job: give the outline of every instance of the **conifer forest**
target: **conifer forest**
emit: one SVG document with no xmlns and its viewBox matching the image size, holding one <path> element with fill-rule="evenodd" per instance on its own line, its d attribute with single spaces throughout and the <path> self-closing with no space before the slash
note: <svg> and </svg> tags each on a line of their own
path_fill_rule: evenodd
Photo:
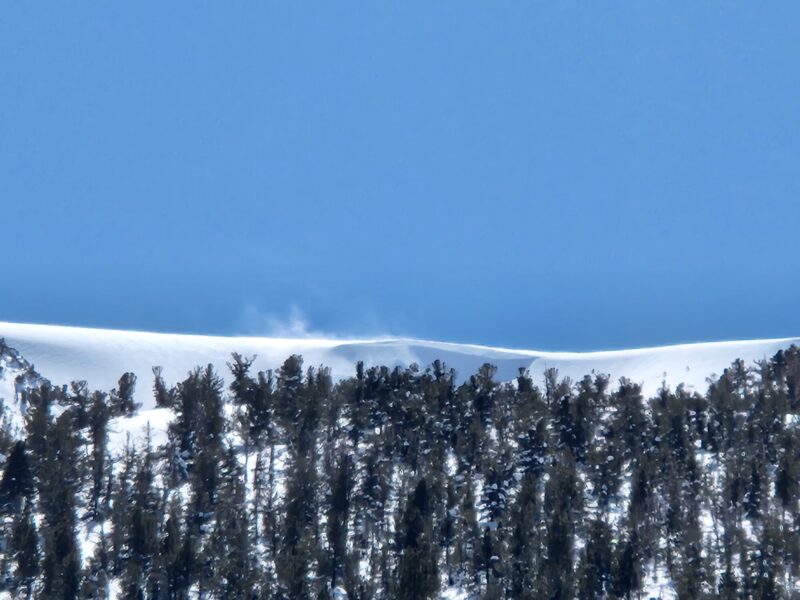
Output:
<svg viewBox="0 0 800 600">
<path fill-rule="evenodd" d="M 251 357 L 234 354 L 225 375 L 201 365 L 178 382 L 165 382 L 158 367 L 149 382 L 125 372 L 114 390 L 92 390 L 84 383 L 17 378 L 24 429 L 0 431 L 0 597 L 51 600 L 121 598 L 134 600 L 255 599 L 419 600 L 441 598 L 556 600 L 663 598 L 779 599 L 800 598 L 800 350 L 793 346 L 760 363 L 735 362 L 703 390 L 664 387 L 653 397 L 644 397 L 637 382 L 593 373 L 573 382 L 550 370 L 540 383 L 522 371 L 514 381 L 500 382 L 488 363 L 472 374 L 457 374 L 441 362 L 405 368 L 353 366 L 352 377 L 334 382 L 325 366 L 308 366 L 295 354 L 274 371 L 254 372 Z M 114 420 L 136 418 L 135 386 L 152 387 L 153 400 L 169 417 L 159 434 L 112 443 Z"/>
</svg>

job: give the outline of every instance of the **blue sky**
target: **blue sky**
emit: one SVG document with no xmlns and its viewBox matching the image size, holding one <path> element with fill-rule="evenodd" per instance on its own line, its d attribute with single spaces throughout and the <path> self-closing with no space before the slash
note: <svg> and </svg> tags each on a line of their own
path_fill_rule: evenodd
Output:
<svg viewBox="0 0 800 600">
<path fill-rule="evenodd" d="M 140 2 L 125 4 L 106 2 L 9 3 L 0 18 L 0 320 L 211 333 L 265 333 L 287 326 L 348 335 L 384 333 L 510 346 L 582 350 L 705 340 L 800 335 L 800 77 L 800 4 L 736 2 L 234 2 Z"/>
</svg>

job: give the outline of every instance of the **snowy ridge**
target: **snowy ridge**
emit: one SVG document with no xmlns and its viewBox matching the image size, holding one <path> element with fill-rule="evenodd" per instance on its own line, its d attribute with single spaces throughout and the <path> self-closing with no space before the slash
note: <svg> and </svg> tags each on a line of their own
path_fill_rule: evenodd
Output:
<svg viewBox="0 0 800 600">
<path fill-rule="evenodd" d="M 438 359 L 457 371 L 460 381 L 474 374 L 484 362 L 497 366 L 497 379 L 504 381 L 512 380 L 525 368 L 536 384 L 542 384 L 545 370 L 552 368 L 575 381 L 590 373 L 607 374 L 615 381 L 622 376 L 642 385 L 645 398 L 654 395 L 664 382 L 672 387 L 682 384 L 703 394 L 709 377 L 720 373 L 739 357 L 747 364 L 772 357 L 778 350 L 800 343 L 800 338 L 702 343 L 629 350 L 590 352 L 547 352 L 398 338 L 364 340 L 308 339 L 190 335 L 0 322 L 0 337 L 13 352 L 16 362 L 0 373 L 0 399 L 6 407 L 6 419 L 14 429 L 23 427 L 21 407 L 17 405 L 14 380 L 21 373 L 40 374 L 55 385 L 64 385 L 76 380 L 86 380 L 91 390 L 111 391 L 123 373 L 132 372 L 138 377 L 135 398 L 142 406 L 135 416 L 112 420 L 110 446 L 118 449 L 124 447 L 127 437 L 141 440 L 149 423 L 155 444 L 165 441 L 167 425 L 173 416 L 171 411 L 153 406 L 153 366 L 161 366 L 164 379 L 169 386 L 182 380 L 191 369 L 209 364 L 227 381 L 232 352 L 257 357 L 252 370 L 277 369 L 291 354 L 302 354 L 306 366 L 327 366 L 335 379 L 353 376 L 357 360 L 368 365 L 406 366 L 415 363 L 423 368 Z"/>
<path fill-rule="evenodd" d="M 511 349 L 400 338 L 364 340 L 300 339 L 256 337 L 230 337 L 156 333 L 0 322 L 0 337 L 53 383 L 62 384 L 84 378 L 92 389 L 111 390 L 125 371 L 135 372 L 139 381 L 136 394 L 144 409 L 152 407 L 152 366 L 161 366 L 167 383 L 179 381 L 194 367 L 210 364 L 225 378 L 232 351 L 246 356 L 257 355 L 254 370 L 275 369 L 291 354 L 301 354 L 307 366 L 329 366 L 335 379 L 353 375 L 355 363 L 360 360 L 369 365 L 406 366 L 414 362 L 423 367 L 438 359 L 457 371 L 461 379 L 473 374 L 483 363 L 497 365 L 497 379 L 509 380 L 517 376 L 520 368 L 528 369 L 535 381 L 540 381 L 545 369 L 557 368 L 560 375 L 576 380 L 591 372 L 609 374 L 613 381 L 623 376 L 642 384 L 645 396 L 653 395 L 664 382 L 673 387 L 681 383 L 701 392 L 705 390 L 707 377 L 719 374 L 739 357 L 748 364 L 773 356 L 779 350 L 800 342 L 800 338 L 686 344 L 642 349 L 577 353 Z"/>
</svg>

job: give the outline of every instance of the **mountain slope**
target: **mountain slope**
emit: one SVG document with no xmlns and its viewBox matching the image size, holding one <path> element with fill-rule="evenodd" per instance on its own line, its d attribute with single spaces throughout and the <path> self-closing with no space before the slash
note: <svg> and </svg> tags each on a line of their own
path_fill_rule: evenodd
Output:
<svg viewBox="0 0 800 600">
<path fill-rule="evenodd" d="M 531 398 L 516 407 L 525 409 L 515 414 L 512 403 L 496 413 L 502 415 L 512 415 L 511 421 L 502 425 L 503 435 L 490 417 L 477 417 L 464 407 L 479 407 L 480 390 L 469 385 L 459 390 L 455 397 L 468 398 L 463 405 L 438 404 L 444 396 L 433 396 L 437 402 L 421 403 L 422 394 L 399 396 L 399 405 L 411 407 L 409 413 L 385 411 L 386 419 L 397 419 L 393 429 L 386 430 L 408 437 L 398 446 L 379 429 L 352 437 L 348 428 L 362 406 L 372 406 L 361 396 L 350 394 L 352 412 L 339 414 L 336 429 L 340 443 L 321 444 L 318 450 L 356 457 L 353 464 L 359 465 L 352 480 L 352 491 L 375 490 L 374 486 L 367 487 L 365 475 L 370 464 L 367 458 L 380 456 L 389 447 L 393 457 L 375 463 L 389 469 L 384 473 L 386 489 L 393 492 L 385 497 L 385 515 L 394 515 L 394 521 L 384 523 L 386 531 L 395 531 L 399 518 L 402 499 L 409 489 L 406 485 L 421 472 L 438 472 L 453 481 L 453 505 L 446 513 L 452 517 L 477 509 L 475 527 L 481 533 L 484 544 L 480 551 L 493 558 L 498 547 L 502 555 L 504 545 L 486 547 L 485 542 L 502 523 L 496 516 L 504 514 L 509 519 L 529 513 L 505 512 L 507 502 L 516 502 L 518 493 L 524 500 L 523 489 L 517 489 L 526 468 L 529 476 L 538 469 L 547 471 L 541 483 L 526 490 L 538 499 L 530 506 L 544 506 L 549 493 L 547 482 L 551 474 L 566 477 L 561 483 L 584 499 L 578 520 L 582 527 L 597 520 L 614 529 L 637 528 L 624 520 L 631 515 L 632 489 L 641 490 L 641 485 L 650 486 L 654 494 L 661 494 L 659 501 L 652 504 L 653 517 L 671 501 L 675 507 L 690 503 L 694 512 L 685 512 L 694 519 L 689 526 L 700 532 L 700 538 L 709 549 L 719 538 L 718 519 L 723 507 L 715 502 L 722 495 L 727 475 L 723 475 L 731 464 L 725 453 L 709 442 L 712 430 L 719 436 L 728 430 L 737 446 L 736 459 L 743 463 L 730 473 L 755 473 L 748 457 L 768 457 L 766 452 L 758 452 L 745 444 L 745 437 L 736 437 L 735 432 L 743 432 L 746 424 L 758 418 L 768 418 L 768 423 L 787 424 L 781 436 L 775 436 L 778 444 L 796 438 L 797 404 L 787 400 L 796 388 L 793 382 L 800 381 L 797 353 L 789 353 L 794 357 L 781 377 L 787 378 L 776 384 L 770 383 L 763 389 L 782 390 L 785 402 L 757 403 L 746 411 L 741 410 L 748 398 L 761 398 L 750 390 L 740 398 L 730 401 L 729 407 L 736 406 L 729 414 L 735 425 L 718 431 L 712 428 L 696 427 L 694 399 L 668 394 L 658 402 L 649 403 L 649 416 L 636 419 L 638 414 L 623 397 L 607 395 L 597 401 L 594 411 L 566 426 L 562 410 L 569 397 L 559 393 L 557 402 L 545 404 L 539 399 L 538 412 L 525 412 L 538 404 Z M 528 369 L 535 383 L 541 383 L 545 370 L 552 368 L 575 380 L 591 372 L 608 374 L 614 379 L 624 377 L 642 384 L 646 395 L 653 395 L 664 382 L 673 387 L 683 382 L 701 392 L 705 391 L 707 378 L 720 373 L 739 357 L 751 366 L 755 361 L 772 357 L 779 350 L 800 342 L 799 338 L 695 344 L 632 350 L 583 353 L 562 353 L 497 348 L 406 339 L 363 340 L 289 339 L 179 335 L 35 325 L 0 323 L 0 376 L 0 396 L 4 409 L 3 420 L 12 440 L 25 438 L 26 400 L 21 391 L 36 385 L 46 378 L 56 385 L 79 379 L 86 379 L 91 389 L 109 390 L 116 387 L 119 376 L 126 371 L 133 371 L 140 378 L 135 397 L 143 406 L 135 415 L 112 417 L 102 439 L 107 440 L 109 481 L 125 470 L 126 449 L 130 439 L 139 453 L 145 448 L 144 433 L 149 427 L 152 447 L 160 450 L 160 488 L 188 511 L 190 499 L 197 498 L 198 481 L 207 482 L 208 478 L 179 480 L 168 485 L 163 475 L 169 472 L 169 460 L 176 460 L 186 478 L 191 472 L 186 465 L 196 458 L 190 445 L 179 455 L 169 454 L 167 442 L 180 444 L 181 409 L 155 408 L 152 396 L 152 366 L 159 365 L 168 386 L 183 379 L 188 371 L 199 365 L 213 364 L 219 374 L 229 380 L 227 363 L 232 352 L 258 356 L 254 366 L 258 369 L 276 369 L 293 353 L 303 354 L 306 366 L 322 364 L 331 367 L 334 379 L 353 375 L 355 361 L 362 360 L 369 365 L 405 365 L 416 363 L 424 367 L 438 358 L 457 371 L 461 380 L 473 373 L 485 362 L 498 366 L 497 379 L 510 380 L 522 369 Z M 78 503 L 83 518 L 75 529 L 82 568 L 87 574 L 91 571 L 96 550 L 103 547 L 99 542 L 116 529 L 113 519 L 99 518 L 100 512 L 88 519 L 87 500 Z M 641 563 L 641 590 L 646 597 L 679 598 L 683 573 L 654 559 Z M 242 500 L 254 506 L 259 493 L 255 491 L 257 459 L 250 459 L 252 448 L 244 443 L 240 428 L 223 427 L 225 443 L 233 451 L 240 473 L 246 474 Z M 289 444 L 278 436 L 269 453 L 261 449 L 274 467 L 273 491 L 266 495 L 275 499 L 281 511 L 292 488 L 287 482 L 295 471 L 288 467 L 293 459 Z M 482 432 L 483 451 L 470 454 L 466 436 L 458 443 L 447 442 L 445 454 L 436 459 L 430 441 L 435 439 L 452 440 L 456 432 Z M 452 581 L 443 579 L 439 598 L 462 600 L 473 597 L 470 590 L 476 583 L 456 578 Z M 647 476 L 658 482 L 659 473 L 648 471 L 645 479 L 641 479 L 645 467 L 650 469 L 653 465 L 643 462 L 646 456 L 657 457 L 659 466 L 666 459 L 685 456 L 687 463 L 675 462 L 660 486 L 647 483 Z M 651 437 L 649 443 L 635 442 L 632 447 L 640 448 L 641 455 L 625 450 L 627 426 L 644 428 L 640 435 Z M 759 531 L 748 521 L 739 535 L 746 548 L 758 548 L 762 542 Z M 553 460 L 567 443 L 586 452 L 586 462 Z M 465 497 L 464 474 L 457 472 L 459 461 L 474 461 L 469 481 L 473 499 L 460 504 L 458 498 Z M 284 435 L 297 423 L 315 422 L 290 413 L 289 417 L 278 411 L 279 432 Z M 230 425 L 243 414 L 227 392 L 221 410 Z M 322 490 L 336 481 L 331 466 L 320 459 L 317 463 Z M 123 577 L 116 576 L 107 580 L 109 597 L 122 597 Z M 672 439 L 676 421 L 686 437 L 675 436 L 677 450 L 662 446 L 660 440 Z M 316 411 L 313 392 L 297 403 L 300 410 Z M 708 555 L 707 560 L 716 566 L 709 572 L 716 573 L 722 568 L 721 557 Z M 198 418 L 191 431 L 216 423 L 214 419 Z M 573 432 L 582 423 L 589 434 L 564 438 L 565 432 Z M 331 584 L 331 597 L 344 597 L 344 588 Z M 515 393 L 496 395 L 496 402 L 508 402 Z M 81 446 L 89 464 L 97 455 L 89 453 L 89 445 Z M 697 422 L 710 422 L 707 405 Z M 675 492 L 663 483 L 681 480 L 683 484 L 674 488 Z M 588 543 L 589 538 L 577 536 L 577 549 Z M 358 555 L 354 538 L 347 542 L 354 556 Z M 697 485 L 685 499 L 680 495 L 690 488 L 690 481 Z M 217 434 L 188 439 L 219 440 Z M 574 480 L 565 476 L 566 465 L 573 469 Z M 765 473 L 778 473 L 776 465 L 771 463 Z M 92 470 L 92 477 L 102 477 L 104 469 Z M 580 439 L 593 441 L 595 445 L 579 446 Z M 766 410 L 781 408 L 777 419 Z M 0 600 L 12 597 L 0 587 Z M 112 490 L 111 486 L 97 485 L 92 490 Z M 60 414 L 66 405 L 52 407 L 52 412 Z M 434 406 L 425 418 L 416 418 L 425 414 L 424 406 Z M 609 435 L 621 435 L 616 442 L 609 442 Z M 778 377 L 778 371 L 768 369 L 763 372 Z M 450 434 L 440 436 L 443 428 L 451 427 Z M 212 512 L 201 512 L 197 518 L 207 518 Z M 769 497 L 775 506 L 777 495 L 770 492 Z M 178 425 L 168 434 L 170 421 Z M 298 381 L 303 378 L 296 374 L 288 380 Z M 263 547 L 258 547 L 257 556 L 264 556 Z M 580 566 L 578 554 L 570 560 Z M 793 589 L 794 582 L 790 580 L 784 587 Z M 0 464 L 11 460 L 0 455 Z M 39 523 L 45 523 L 45 516 L 39 515 Z M 674 419 L 683 414 L 686 422 Z M 757 385 L 758 376 L 753 375 L 753 385 Z M 115 507 L 118 501 L 114 495 L 111 502 Z M 677 469 L 681 465 L 686 468 L 686 473 Z M 634 440 L 645 440 L 640 436 L 632 436 Z M 720 448 L 725 445 L 714 437 Z M 608 478 L 601 483 L 596 477 Z M 93 453 L 97 446 L 96 441 L 91 448 Z M 781 469 L 790 469 L 781 462 Z M 515 466 L 506 472 L 509 463 Z M 243 478 L 237 475 L 233 478 L 239 481 Z M 539 534 L 551 534 L 542 529 Z M 539 423 L 531 429 L 531 422 Z M 786 451 L 781 456 L 794 454 Z M 530 456 L 537 456 L 532 463 Z M 39 506 L 51 506 L 40 502 Z"/>
</svg>

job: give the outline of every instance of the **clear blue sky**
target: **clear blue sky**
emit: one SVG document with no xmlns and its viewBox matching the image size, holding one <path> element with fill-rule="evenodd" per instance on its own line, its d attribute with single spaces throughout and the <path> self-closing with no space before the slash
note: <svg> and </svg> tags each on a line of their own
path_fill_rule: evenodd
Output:
<svg viewBox="0 0 800 600">
<path fill-rule="evenodd" d="M 800 335 L 800 3 L 739 2 L 136 2 L 8 2 L 0 19 L 0 319 L 219 334 L 257 332 L 302 313 L 310 329 L 347 334 L 386 332 L 499 345 L 584 350 L 716 339 Z"/>
</svg>

